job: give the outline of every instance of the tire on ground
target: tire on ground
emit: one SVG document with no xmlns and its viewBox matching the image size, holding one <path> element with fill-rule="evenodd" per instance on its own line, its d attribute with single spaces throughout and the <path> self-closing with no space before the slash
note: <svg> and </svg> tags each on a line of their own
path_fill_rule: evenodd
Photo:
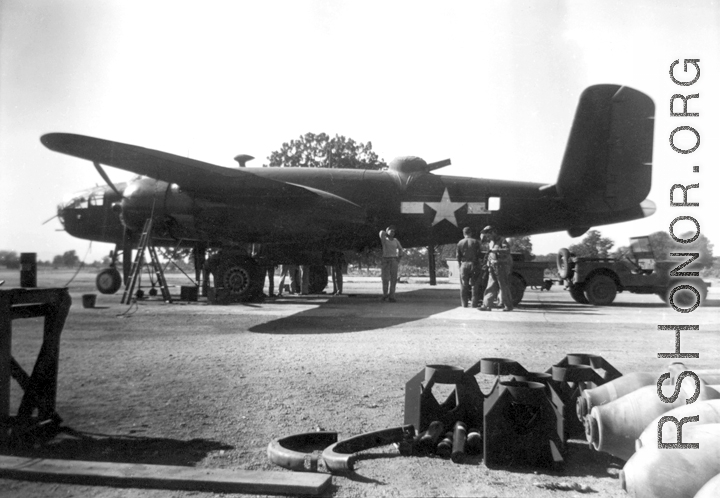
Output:
<svg viewBox="0 0 720 498">
<path fill-rule="evenodd" d="M 262 293 L 263 275 L 263 268 L 259 267 L 255 262 L 248 258 L 231 259 L 220 264 L 215 279 L 217 287 L 221 286 L 228 301 L 244 301 L 252 298 Z"/>
<path fill-rule="evenodd" d="M 562 248 L 558 253 L 556 261 L 557 265 L 558 272 L 561 279 L 572 279 L 574 272 L 573 266 L 572 264 L 570 251 L 566 248 Z"/>
<path fill-rule="evenodd" d="M 99 292 L 103 294 L 113 294 L 118 291 L 122 283 L 122 279 L 118 270 L 113 267 L 102 269 L 96 276 L 96 286 Z"/>
<path fill-rule="evenodd" d="M 328 283 L 328 275 L 327 268 L 322 265 L 310 265 L 310 271 L 309 286 L 308 290 L 310 294 L 318 294 L 322 292 L 326 287 Z"/>
<path fill-rule="evenodd" d="M 526 284 L 524 280 L 521 276 L 516 273 L 511 273 L 509 276 L 510 287 L 512 298 L 513 306 L 518 306 L 522 299 L 526 288 Z"/>
<path fill-rule="evenodd" d="M 595 275 L 585 285 L 584 293 L 589 303 L 593 305 L 602 306 L 611 304 L 614 300 L 617 294 L 617 286 L 615 281 L 612 277 L 605 275 Z"/>
<path fill-rule="evenodd" d="M 571 283 L 569 287 L 569 292 L 574 301 L 580 304 L 589 304 L 589 302 L 585 296 L 584 291 L 584 286 L 580 284 L 573 284 Z"/>
<path fill-rule="evenodd" d="M 687 309 L 692 307 L 696 304 L 700 304 L 704 303 L 707 297 L 707 287 L 704 282 L 692 281 L 685 281 L 671 284 L 664 293 L 660 293 L 659 296 L 670 305 L 670 295 L 673 289 L 681 285 L 689 285 L 696 289 L 700 296 L 700 302 L 697 303 L 697 297 L 693 291 L 689 289 L 677 290 L 673 296 L 673 303 L 679 308 Z"/>
</svg>

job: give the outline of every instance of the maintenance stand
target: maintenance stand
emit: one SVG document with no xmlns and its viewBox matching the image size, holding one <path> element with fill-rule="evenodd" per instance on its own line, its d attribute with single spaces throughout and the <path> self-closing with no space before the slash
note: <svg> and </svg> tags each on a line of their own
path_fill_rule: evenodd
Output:
<svg viewBox="0 0 720 498">
<path fill-rule="evenodd" d="M 60 336 L 71 305 L 71 299 L 67 288 L 28 289 L 18 288 L 0 291 L 0 445 L 11 443 L 24 434 L 51 427 L 57 429 L 61 421 L 55 410 L 57 385 Z M 12 320 L 38 317 L 45 317 L 43 341 L 31 375 L 27 374 L 12 356 Z M 10 387 L 11 377 L 17 381 L 24 392 L 16 417 L 10 416 Z"/>
</svg>

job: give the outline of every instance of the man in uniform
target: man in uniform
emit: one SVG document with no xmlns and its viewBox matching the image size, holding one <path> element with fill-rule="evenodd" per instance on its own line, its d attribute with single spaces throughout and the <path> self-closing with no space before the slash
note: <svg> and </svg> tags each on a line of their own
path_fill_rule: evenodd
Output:
<svg viewBox="0 0 720 498">
<path fill-rule="evenodd" d="M 383 250 L 381 272 L 383 291 L 382 301 L 396 302 L 395 296 L 395 292 L 398 270 L 398 265 L 403 249 L 400 243 L 395 237 L 395 227 L 392 225 L 383 230 L 379 233 Z"/>
<path fill-rule="evenodd" d="M 457 258 L 460 275 L 460 291 L 461 303 L 463 307 L 468 307 L 468 301 L 471 297 L 471 303 L 473 308 L 478 307 L 479 295 L 479 288 L 481 273 L 481 259 L 480 261 L 481 248 L 480 241 L 473 236 L 471 227 L 464 227 L 463 232 L 464 238 L 457 245 Z"/>
<path fill-rule="evenodd" d="M 511 261 L 510 248 L 509 244 L 505 238 L 499 236 L 495 228 L 491 226 L 488 226 L 483 229 L 482 234 L 488 241 L 488 253 L 487 257 L 488 271 L 488 284 L 484 295 L 483 304 L 479 309 L 482 311 L 491 311 L 491 306 L 497 298 L 499 291 L 503 305 L 503 311 L 513 311 L 513 304 L 508 277 L 511 267 Z"/>
</svg>

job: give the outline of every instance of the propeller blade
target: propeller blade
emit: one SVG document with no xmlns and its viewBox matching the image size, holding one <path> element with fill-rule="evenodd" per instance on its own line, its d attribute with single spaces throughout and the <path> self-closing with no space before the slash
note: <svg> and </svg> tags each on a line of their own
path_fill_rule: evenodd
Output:
<svg viewBox="0 0 720 498">
<path fill-rule="evenodd" d="M 97 161 L 93 161 L 93 163 L 96 169 L 103 179 L 112 189 L 112 190 L 122 198 L 123 196 L 122 194 L 116 187 L 109 178 L 102 167 L 101 166 Z"/>
</svg>

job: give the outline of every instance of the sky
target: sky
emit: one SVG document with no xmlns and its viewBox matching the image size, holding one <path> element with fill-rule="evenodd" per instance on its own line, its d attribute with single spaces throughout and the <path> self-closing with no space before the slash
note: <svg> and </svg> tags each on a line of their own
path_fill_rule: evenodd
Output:
<svg viewBox="0 0 720 498">
<path fill-rule="evenodd" d="M 72 249 L 89 262 L 103 258 L 113 246 L 71 238 L 56 219 L 42 225 L 73 192 L 104 183 L 90 162 L 46 150 L 38 138 L 49 131 L 77 133 L 156 149 L 234 168 L 233 156 L 243 153 L 256 157 L 247 166 L 263 166 L 271 152 L 307 132 L 337 134 L 369 143 L 383 160 L 414 154 L 430 162 L 451 158 L 452 165 L 435 173 L 486 178 L 555 183 L 579 96 L 590 84 L 609 83 L 627 85 L 650 95 L 656 104 L 652 191 L 648 197 L 656 203 L 658 212 L 646 219 L 597 228 L 619 246 L 628 245 L 628 238 L 667 229 L 676 216 L 694 216 L 710 241 L 720 245 L 720 226 L 715 218 L 720 211 L 720 49 L 720 7 L 717 1 L 622 0 L 568 1 L 365 1 L 280 0 L 276 1 L 54 0 L 1 0 L 0 5 L 0 250 L 37 253 L 42 261 Z M 700 146 L 692 154 L 679 154 L 670 147 L 670 133 L 679 126 L 692 126 L 700 136 Z M 546 254 L 580 241 L 563 232 L 532 237 L 535 254 Z M 670 207 L 669 190 L 677 183 L 701 185 L 689 191 L 689 202 L 700 202 L 700 208 Z M 699 94 L 687 106 L 697 117 L 670 117 L 669 104 L 672 94 Z M 695 70 L 682 71 L 683 59 L 699 59 L 701 77 L 691 86 L 677 86 L 669 76 L 671 62 L 681 61 L 674 73 L 678 80 L 692 80 Z M 696 138 L 689 132 L 680 132 L 675 145 L 692 148 Z M 114 182 L 130 178 L 126 172 L 105 168 Z M 679 222 L 676 234 L 693 228 L 690 222 Z"/>
</svg>

